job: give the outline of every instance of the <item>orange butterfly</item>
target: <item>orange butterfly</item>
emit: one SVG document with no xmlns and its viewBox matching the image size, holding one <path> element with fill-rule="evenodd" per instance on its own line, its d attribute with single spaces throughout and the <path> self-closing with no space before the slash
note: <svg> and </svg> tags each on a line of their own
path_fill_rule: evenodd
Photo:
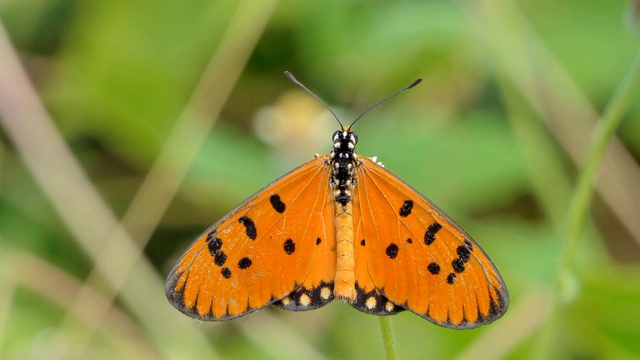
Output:
<svg viewBox="0 0 640 360">
<path fill-rule="evenodd" d="M 372 106 L 350 125 L 332 134 L 333 152 L 317 156 L 256 193 L 204 232 L 190 247 L 171 271 L 166 283 L 166 295 L 174 306 L 188 316 L 203 320 L 227 320 L 247 314 L 271 304 L 286 310 L 310 310 L 324 306 L 335 298 L 344 300 L 360 311 L 377 315 L 391 315 L 407 309 L 440 326 L 458 329 L 474 328 L 491 322 L 502 316 L 508 307 L 508 291 L 498 271 L 476 242 L 431 202 L 372 158 L 362 157 L 354 152 L 358 138 L 351 128 L 365 113 L 393 96 L 418 84 L 418 80 Z M 300 83 L 290 73 L 284 72 L 290 79 L 324 104 L 319 98 Z"/>
</svg>

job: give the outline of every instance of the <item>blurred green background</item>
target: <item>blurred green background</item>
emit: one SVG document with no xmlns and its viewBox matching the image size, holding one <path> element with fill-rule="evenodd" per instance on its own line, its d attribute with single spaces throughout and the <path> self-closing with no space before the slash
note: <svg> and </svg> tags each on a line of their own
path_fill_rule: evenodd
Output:
<svg viewBox="0 0 640 360">
<path fill-rule="evenodd" d="M 359 154 L 379 157 L 388 168 L 438 204 L 482 245 L 502 274 L 511 294 L 511 308 L 501 320 L 476 330 L 456 331 L 437 327 L 408 312 L 393 317 L 398 356 L 403 359 L 440 358 L 549 358 L 620 359 L 640 357 L 640 166 L 640 105 L 634 92 L 622 113 L 621 125 L 601 165 L 594 200 L 574 246 L 569 245 L 569 206 L 595 124 L 631 69 L 639 50 L 638 1 L 615 0 L 377 1 L 292 1 L 234 2 L 4 0 L 0 6 L 0 359 L 222 358 L 271 359 L 385 358 L 378 319 L 337 301 L 315 312 L 291 313 L 269 308 L 227 323 L 200 323 L 177 312 L 164 297 L 164 280 L 175 261 L 197 235 L 248 196 L 295 166 L 331 149 L 330 135 L 338 127 L 326 110 L 282 75 L 287 69 L 332 106 L 346 124 L 373 103 L 421 76 L 424 83 L 370 112 L 355 128 L 360 137 Z"/>
</svg>

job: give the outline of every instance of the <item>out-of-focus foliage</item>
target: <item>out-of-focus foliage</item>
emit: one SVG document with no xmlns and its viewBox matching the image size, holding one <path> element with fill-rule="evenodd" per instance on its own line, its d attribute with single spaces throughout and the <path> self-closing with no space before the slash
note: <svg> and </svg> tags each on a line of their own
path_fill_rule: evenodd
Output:
<svg viewBox="0 0 640 360">
<path fill-rule="evenodd" d="M 313 312 L 289 313 L 270 308 L 226 323 L 199 323 L 180 314 L 165 299 L 162 282 L 178 256 L 198 234 L 251 194 L 314 155 L 331 151 L 330 135 L 338 126 L 322 107 L 282 75 L 287 69 L 328 103 L 346 124 L 375 102 L 421 76 L 424 83 L 370 112 L 355 128 L 360 137 L 359 154 L 379 157 L 388 168 L 433 200 L 480 243 L 501 272 L 511 293 L 511 308 L 500 321 L 476 330 L 456 331 L 439 328 L 408 312 L 393 317 L 399 358 L 613 358 L 640 358 L 640 281 L 640 234 L 638 226 L 640 183 L 640 105 L 637 101 L 624 113 L 614 149 L 604 162 L 595 200 L 569 272 L 559 268 L 565 247 L 568 207 L 593 126 L 626 75 L 639 49 L 637 32 L 630 25 L 633 0 L 512 1 L 284 1 L 273 3 L 233 2 L 11 0 L 0 2 L 0 24 L 13 45 L 0 49 L 0 72 L 18 71 L 4 61 L 13 50 L 34 85 L 57 135 L 72 152 L 61 152 L 52 144 L 51 155 L 64 154 L 88 176 L 76 195 L 60 199 L 46 189 L 77 180 L 77 174 L 51 168 L 48 176 L 37 176 L 27 160 L 31 146 L 38 146 L 44 128 L 32 127 L 24 147 L 16 145 L 13 118 L 3 117 L 0 147 L 0 358 L 134 358 L 218 356 L 228 358 L 385 358 L 378 321 L 338 301 Z M 87 237 L 73 221 L 79 215 L 96 225 L 109 222 L 86 204 L 97 204 L 125 222 L 132 244 L 145 244 L 141 257 L 112 239 L 112 227 Z M 141 204 L 133 211 L 136 197 L 168 204 L 167 208 Z M 101 249 L 117 260 L 99 265 Z M 0 83 L 0 96 L 21 85 Z M 84 203 L 85 186 L 100 196 Z M 155 163 L 168 148 L 170 161 Z M 195 125 L 182 127 L 181 120 L 195 118 Z M 176 192 L 167 191 L 174 180 L 181 182 Z M 153 178 L 157 166 L 167 178 Z M 177 135 L 179 147 L 167 146 Z"/>
</svg>

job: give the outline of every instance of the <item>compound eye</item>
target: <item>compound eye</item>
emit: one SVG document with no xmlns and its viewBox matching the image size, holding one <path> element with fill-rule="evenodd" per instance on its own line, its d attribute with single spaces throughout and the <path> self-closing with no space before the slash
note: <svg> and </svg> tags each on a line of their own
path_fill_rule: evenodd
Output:
<svg viewBox="0 0 640 360">
<path fill-rule="evenodd" d="M 339 131 L 335 131 L 332 136 L 332 141 L 334 141 L 335 142 L 338 138 L 339 140 L 339 136 L 341 132 L 341 131 L 337 130 Z"/>
<path fill-rule="evenodd" d="M 353 137 L 354 141 L 354 145 L 358 143 L 358 135 L 355 133 L 351 133 L 351 134 Z"/>
</svg>

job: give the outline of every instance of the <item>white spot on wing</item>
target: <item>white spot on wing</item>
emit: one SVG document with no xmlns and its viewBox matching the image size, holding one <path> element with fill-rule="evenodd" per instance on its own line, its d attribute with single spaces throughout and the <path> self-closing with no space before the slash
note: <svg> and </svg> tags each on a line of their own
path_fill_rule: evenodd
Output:
<svg viewBox="0 0 640 360">
<path fill-rule="evenodd" d="M 300 305 L 305 306 L 305 307 L 310 305 L 311 303 L 311 298 L 306 294 L 302 294 L 300 297 L 299 301 Z"/>
<path fill-rule="evenodd" d="M 331 294 L 332 293 L 330 288 L 325 286 L 325 287 L 322 288 L 320 292 L 320 295 L 322 299 L 327 300 L 330 298 Z"/>
<path fill-rule="evenodd" d="M 388 313 L 389 312 L 393 311 L 394 307 L 394 304 L 389 301 L 387 301 L 385 305 L 385 309 Z"/>
<path fill-rule="evenodd" d="M 372 296 L 368 298 L 365 303 L 366 308 L 371 310 L 375 308 L 377 303 L 376 298 L 373 296 Z"/>
</svg>

